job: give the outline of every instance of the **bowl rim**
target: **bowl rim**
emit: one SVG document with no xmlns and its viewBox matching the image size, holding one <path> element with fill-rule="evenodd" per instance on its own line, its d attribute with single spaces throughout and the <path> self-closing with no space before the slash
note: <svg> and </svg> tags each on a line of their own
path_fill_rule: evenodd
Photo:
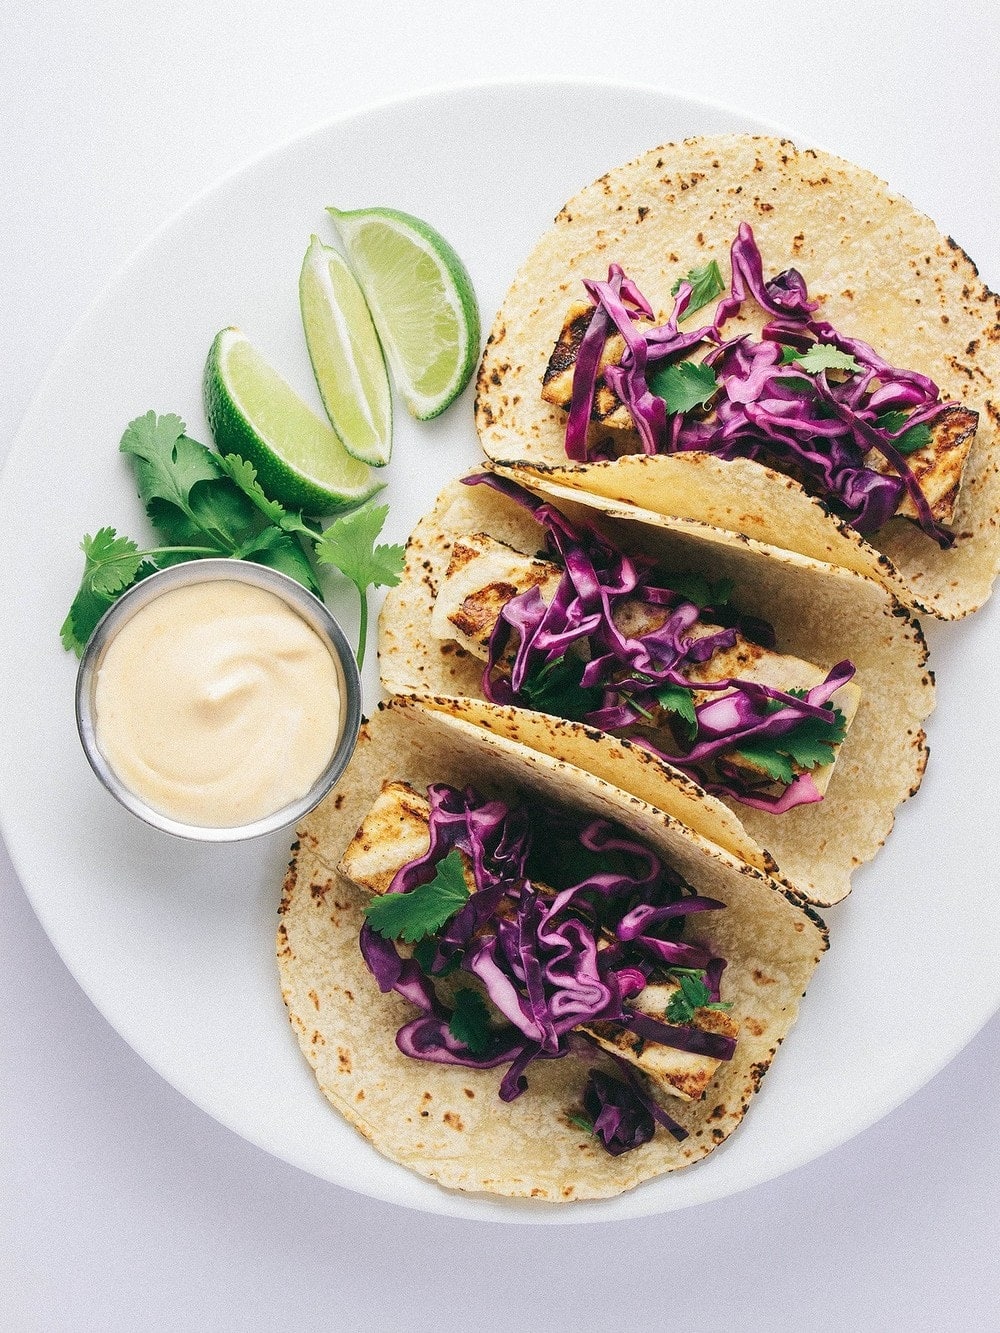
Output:
<svg viewBox="0 0 1000 1333">
<path fill-rule="evenodd" d="M 86 758 L 104 787 L 128 810 L 149 825 L 173 836 L 201 842 L 232 842 L 259 837 L 293 825 L 317 805 L 342 776 L 356 745 L 362 721 L 362 684 L 354 652 L 340 624 L 322 601 L 303 585 L 277 569 L 232 557 L 210 557 L 166 567 L 150 574 L 126 590 L 104 613 L 87 643 L 77 671 L 75 694 L 76 726 Z M 340 733 L 329 762 L 306 793 L 264 817 L 236 826 L 197 825 L 178 820 L 151 806 L 120 778 L 97 744 L 94 696 L 98 672 L 110 642 L 133 616 L 160 596 L 181 587 L 221 581 L 238 582 L 274 593 L 303 619 L 324 641 L 337 667 L 342 700 Z"/>
</svg>

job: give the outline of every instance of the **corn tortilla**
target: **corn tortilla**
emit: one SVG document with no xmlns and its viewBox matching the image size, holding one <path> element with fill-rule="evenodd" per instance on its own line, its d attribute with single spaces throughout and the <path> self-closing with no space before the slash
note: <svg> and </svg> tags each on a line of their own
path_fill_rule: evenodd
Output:
<svg viewBox="0 0 1000 1333">
<path fill-rule="evenodd" d="M 740 1121 L 797 1013 L 799 1000 L 828 941 L 825 924 L 793 894 L 647 804 L 564 762 L 405 700 L 395 700 L 365 724 L 357 750 L 340 785 L 300 826 L 283 889 L 276 945 L 282 992 L 294 1032 L 324 1094 L 335 1108 L 385 1156 L 447 1188 L 556 1202 L 613 1196 L 653 1177 L 698 1161 L 726 1138 Z M 357 943 L 365 895 L 336 871 L 338 860 L 386 779 L 401 778 L 420 788 L 437 781 L 477 785 L 484 793 L 540 801 L 572 812 L 619 821 L 676 867 L 698 891 L 727 902 L 727 911 L 704 913 L 696 935 L 729 960 L 722 989 L 741 1028 L 734 1059 L 720 1069 L 701 1101 L 687 1104 L 671 1099 L 669 1113 L 690 1131 L 681 1144 L 662 1130 L 648 1143 L 615 1159 L 568 1118 L 577 1112 L 587 1066 L 573 1056 L 529 1066 L 527 1091 L 509 1105 L 498 1101 L 499 1070 L 464 1069 L 408 1059 L 395 1047 L 394 1032 L 417 1012 L 396 994 L 382 995 L 364 963 Z"/>
<path fill-rule="evenodd" d="M 971 259 L 927 218 L 868 171 L 834 156 L 775 138 L 736 135 L 698 138 L 662 146 L 606 174 L 569 201 L 520 269 L 493 325 L 479 373 L 476 414 L 483 449 L 494 460 L 558 468 L 558 481 L 669 514 L 703 521 L 863 573 L 883 582 L 907 605 L 947 620 L 976 610 L 989 595 L 1000 562 L 1000 299 L 983 284 Z M 792 265 L 801 271 L 822 315 L 844 334 L 863 338 L 893 365 L 929 374 L 948 398 L 979 412 L 978 432 L 965 472 L 954 524 L 955 546 L 943 551 L 911 522 L 897 517 L 867 541 L 793 481 L 752 460 L 724 461 L 704 452 L 574 466 L 564 456 L 565 413 L 540 399 L 542 376 L 569 304 L 583 296 L 582 277 L 604 278 L 609 262 L 619 262 L 658 311 L 671 309 L 670 288 L 678 277 L 714 258 L 729 282 L 729 247 L 742 220 L 752 225 L 768 276 Z M 751 301 L 735 322 L 754 328 Z"/>
</svg>

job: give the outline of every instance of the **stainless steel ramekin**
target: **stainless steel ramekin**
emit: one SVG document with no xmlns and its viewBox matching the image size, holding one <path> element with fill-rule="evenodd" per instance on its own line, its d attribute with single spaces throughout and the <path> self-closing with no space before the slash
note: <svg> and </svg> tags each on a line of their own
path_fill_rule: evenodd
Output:
<svg viewBox="0 0 1000 1333">
<path fill-rule="evenodd" d="M 321 601 L 295 580 L 277 570 L 245 561 L 226 558 L 210 558 L 171 566 L 144 579 L 124 593 L 106 612 L 88 642 L 78 670 L 76 688 L 76 719 L 80 737 L 88 762 L 108 791 L 127 809 L 153 827 L 187 839 L 215 842 L 235 841 L 255 837 L 292 825 L 320 802 L 342 776 L 355 747 L 360 728 L 362 700 L 360 676 L 351 646 L 335 618 Z M 177 821 L 152 807 L 120 779 L 97 745 L 94 701 L 97 676 L 107 648 L 122 626 L 138 611 L 159 596 L 178 587 L 213 581 L 235 581 L 261 588 L 278 596 L 318 634 L 329 650 L 337 667 L 341 694 L 341 727 L 338 741 L 327 766 L 310 789 L 297 800 L 256 821 L 235 827 L 200 826 Z"/>
</svg>

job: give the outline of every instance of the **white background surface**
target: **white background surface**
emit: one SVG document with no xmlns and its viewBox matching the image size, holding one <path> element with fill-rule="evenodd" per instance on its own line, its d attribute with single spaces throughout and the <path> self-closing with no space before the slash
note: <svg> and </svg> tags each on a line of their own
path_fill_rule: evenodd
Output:
<svg viewBox="0 0 1000 1333">
<path fill-rule="evenodd" d="M 335 1189 L 261 1154 L 193 1108 L 140 1062 L 83 998 L 36 923 L 7 860 L 2 859 L 0 946 L 0 1189 L 5 1267 L 0 1326 L 14 1330 L 444 1329 L 651 1323 L 655 1327 L 709 1320 L 722 1329 L 990 1328 L 999 1326 L 997 1109 L 1000 1026 L 996 1018 L 944 1073 L 882 1123 L 827 1157 L 752 1192 L 693 1210 L 616 1226 L 531 1229 L 462 1223 L 403 1212 Z M 1000 22 L 977 3 L 804 7 L 778 3 L 440 3 L 385 2 L 376 7 L 214 0 L 172 6 L 83 3 L 72 7 L 39 1 L 27 11 L 0 10 L 2 292 L 0 451 L 2 457 L 58 343 L 127 255 L 172 212 L 221 174 L 314 123 L 392 95 L 472 79 L 554 74 L 628 79 L 733 104 L 858 161 L 892 181 L 976 257 L 992 286 L 1000 284 L 998 132 L 995 91 Z M 44 560 L 44 506 L 25 550 Z M 878 1023 L 878 978 L 859 1002 Z M 929 1003 L 949 1003 L 928 978 Z"/>
</svg>

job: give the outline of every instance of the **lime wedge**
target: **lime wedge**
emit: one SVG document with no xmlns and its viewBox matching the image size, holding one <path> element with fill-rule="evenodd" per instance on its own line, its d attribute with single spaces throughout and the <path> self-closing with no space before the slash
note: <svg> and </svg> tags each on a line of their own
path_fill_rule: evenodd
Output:
<svg viewBox="0 0 1000 1333">
<path fill-rule="evenodd" d="M 218 334 L 209 353 L 204 374 L 204 396 L 207 418 L 220 454 L 234 453 L 252 463 L 266 495 L 286 505 L 313 514 L 324 514 L 355 507 L 382 488 L 367 465 L 351 457 L 330 425 L 319 418 L 257 352 L 240 329 L 228 328 Z"/>
<path fill-rule="evenodd" d="M 301 269 L 299 286 L 300 304 L 305 337 L 316 380 L 329 419 L 349 455 L 375 467 L 387 464 L 391 450 L 392 421 L 389 379 L 378 337 L 362 291 L 346 262 L 337 250 L 325 246 L 313 235 Z"/>
<path fill-rule="evenodd" d="M 329 209 L 364 293 L 394 380 L 411 413 L 421 421 L 438 415 L 457 397 L 472 376 L 479 354 L 480 323 L 477 303 L 468 272 L 452 247 L 438 232 L 418 218 L 392 209 L 374 208 L 347 212 Z"/>
</svg>

